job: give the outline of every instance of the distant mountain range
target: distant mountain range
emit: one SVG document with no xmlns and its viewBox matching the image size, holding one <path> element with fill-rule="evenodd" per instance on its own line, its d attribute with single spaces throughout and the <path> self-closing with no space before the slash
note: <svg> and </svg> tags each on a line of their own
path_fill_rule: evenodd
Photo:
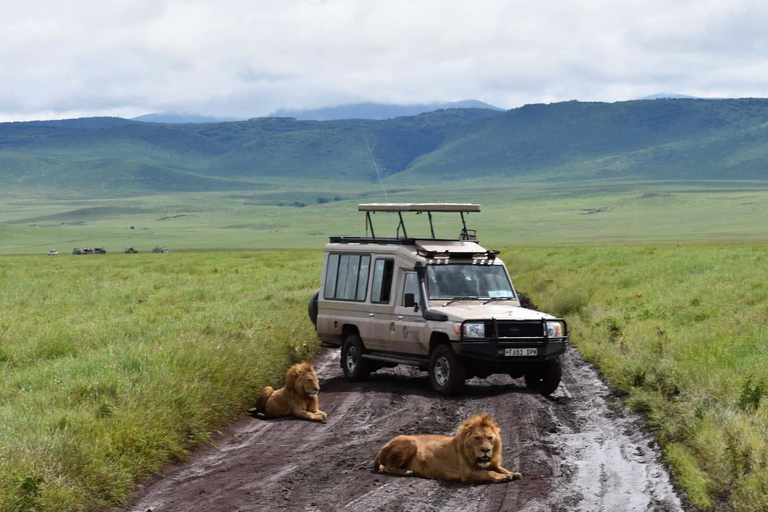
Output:
<svg viewBox="0 0 768 512">
<path fill-rule="evenodd" d="M 375 182 L 379 176 L 391 184 L 439 180 L 442 184 L 469 178 L 493 182 L 515 180 L 553 180 L 573 182 L 598 179 L 651 180 L 768 180 L 768 99 L 735 99 L 721 100 L 669 99 L 664 101 L 580 102 L 529 105 L 507 111 L 484 108 L 448 109 L 384 120 L 305 121 L 285 118 L 261 118 L 225 123 L 181 124 L 151 123 L 115 118 L 91 118 L 56 121 L 0 123 L 0 195 L 19 197 L 112 197 L 185 191 L 247 190 L 264 180 L 321 179 L 328 183 Z"/>
<path fill-rule="evenodd" d="M 403 116 L 411 116 L 443 109 L 471 108 L 497 110 L 498 111 L 502 109 L 477 100 L 463 100 L 465 101 L 405 105 L 374 103 L 370 102 L 315 109 L 300 110 L 280 109 L 272 113 L 267 117 L 286 117 L 301 120 L 315 120 L 319 121 L 353 119 L 369 119 L 378 120 L 391 119 Z"/>
<path fill-rule="evenodd" d="M 668 99 L 701 99 L 696 97 L 682 94 L 670 93 L 665 93 L 661 92 L 663 93 L 658 93 L 646 96 L 638 99 L 645 100 Z"/>
<path fill-rule="evenodd" d="M 234 118 L 207 116 L 189 113 L 187 114 L 162 112 L 164 113 L 153 113 L 140 116 L 130 119 L 136 121 L 162 123 L 214 123 L 235 121 L 245 119 L 243 118 Z"/>
</svg>

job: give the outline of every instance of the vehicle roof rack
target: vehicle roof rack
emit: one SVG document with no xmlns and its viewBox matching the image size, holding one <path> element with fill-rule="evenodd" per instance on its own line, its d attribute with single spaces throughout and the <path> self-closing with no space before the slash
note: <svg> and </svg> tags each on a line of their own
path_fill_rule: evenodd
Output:
<svg viewBox="0 0 768 512">
<path fill-rule="evenodd" d="M 368 203 L 358 205 L 359 211 L 372 212 L 415 212 L 419 213 L 424 212 L 481 212 L 481 204 L 465 203 Z"/>
<path fill-rule="evenodd" d="M 464 213 L 481 212 L 481 205 L 470 203 L 367 203 L 358 205 L 358 210 L 365 212 L 366 218 L 365 228 L 366 232 L 366 237 L 358 237 L 340 236 L 330 237 L 331 243 L 369 243 L 413 245 L 416 238 L 408 237 L 402 215 L 403 212 L 410 212 L 418 214 L 427 213 L 429 220 L 431 240 L 450 241 L 477 241 L 476 230 L 467 229 Z M 439 238 L 435 236 L 432 213 L 459 212 L 462 223 L 462 229 L 458 238 Z M 379 212 L 397 213 L 399 220 L 395 237 L 377 237 L 374 231 L 371 214 Z M 367 235 L 370 228 L 370 236 Z"/>
</svg>

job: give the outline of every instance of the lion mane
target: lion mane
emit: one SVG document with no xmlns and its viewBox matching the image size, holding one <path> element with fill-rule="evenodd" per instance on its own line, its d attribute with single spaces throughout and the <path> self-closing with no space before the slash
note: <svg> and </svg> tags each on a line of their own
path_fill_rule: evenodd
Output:
<svg viewBox="0 0 768 512">
<path fill-rule="evenodd" d="M 380 450 L 374 462 L 374 470 L 390 474 L 404 476 L 416 476 L 432 479 L 458 481 L 465 483 L 501 483 L 521 478 L 522 474 L 509 471 L 501 466 L 502 441 L 499 434 L 500 429 L 489 414 L 475 414 L 462 423 L 455 436 L 429 435 L 401 435 L 393 439 Z"/>
<path fill-rule="evenodd" d="M 312 363 L 299 363 L 290 367 L 286 374 L 284 387 L 276 390 L 269 386 L 265 387 L 260 394 L 255 408 L 248 412 L 263 419 L 287 416 L 292 416 L 313 421 L 325 421 L 327 416 L 325 412 L 319 410 L 318 405 L 319 382 Z"/>
</svg>

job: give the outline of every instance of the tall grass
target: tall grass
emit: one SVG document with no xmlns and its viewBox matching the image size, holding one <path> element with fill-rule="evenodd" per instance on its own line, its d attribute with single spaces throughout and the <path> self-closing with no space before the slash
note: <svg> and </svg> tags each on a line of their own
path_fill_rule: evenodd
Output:
<svg viewBox="0 0 768 512">
<path fill-rule="evenodd" d="M 719 509 L 747 511 L 768 510 L 768 329 L 768 247 L 764 245 L 690 245 L 654 247 L 612 247 L 531 249 L 504 251 L 517 286 L 530 294 L 540 308 L 566 316 L 574 344 L 587 359 L 595 364 L 632 407 L 646 415 L 650 427 L 656 432 L 679 485 L 690 503 L 702 509 Z"/>
<path fill-rule="evenodd" d="M 178 254 L 0 258 L 0 374 L 0 510 L 93 510 L 125 502 L 135 482 L 182 458 L 247 409 L 263 385 L 280 385 L 286 366 L 310 355 L 317 347 L 316 337 L 306 314 L 306 302 L 319 278 L 319 253 L 267 252 L 244 254 Z"/>
<path fill-rule="evenodd" d="M 135 482 L 184 457 L 245 411 L 263 385 L 280 385 L 286 366 L 313 353 L 318 341 L 306 314 L 306 303 L 320 276 L 320 252 L 274 252 L 0 257 L 0 510 L 95 510 L 126 502 Z M 518 287 L 546 311 L 567 317 L 573 343 L 599 369 L 632 407 L 644 414 L 659 440 L 675 476 L 689 503 L 699 508 L 747 511 L 768 509 L 768 302 L 768 245 L 704 245 L 510 249 L 501 252 Z"/>
</svg>

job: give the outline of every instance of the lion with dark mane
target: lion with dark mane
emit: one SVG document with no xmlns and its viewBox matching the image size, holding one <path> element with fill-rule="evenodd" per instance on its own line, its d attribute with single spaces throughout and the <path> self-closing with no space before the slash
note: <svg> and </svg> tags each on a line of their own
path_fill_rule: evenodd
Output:
<svg viewBox="0 0 768 512">
<path fill-rule="evenodd" d="M 499 434 L 500 430 L 490 415 L 484 414 L 475 414 L 465 421 L 459 428 L 455 436 L 427 435 L 401 435 L 393 439 L 382 448 L 376 457 L 373 470 L 390 474 L 404 476 L 417 476 L 431 479 L 460 481 L 464 483 L 501 483 L 521 478 L 522 474 L 509 471 L 501 466 L 502 441 Z"/>
<path fill-rule="evenodd" d="M 248 412 L 262 419 L 286 416 L 292 416 L 313 421 L 325 421 L 327 416 L 325 412 L 318 409 L 318 395 L 320 388 L 317 376 L 311 363 L 302 363 L 291 366 L 286 373 L 285 386 L 275 391 L 270 385 L 263 389 L 257 401 L 256 407 Z"/>
</svg>

